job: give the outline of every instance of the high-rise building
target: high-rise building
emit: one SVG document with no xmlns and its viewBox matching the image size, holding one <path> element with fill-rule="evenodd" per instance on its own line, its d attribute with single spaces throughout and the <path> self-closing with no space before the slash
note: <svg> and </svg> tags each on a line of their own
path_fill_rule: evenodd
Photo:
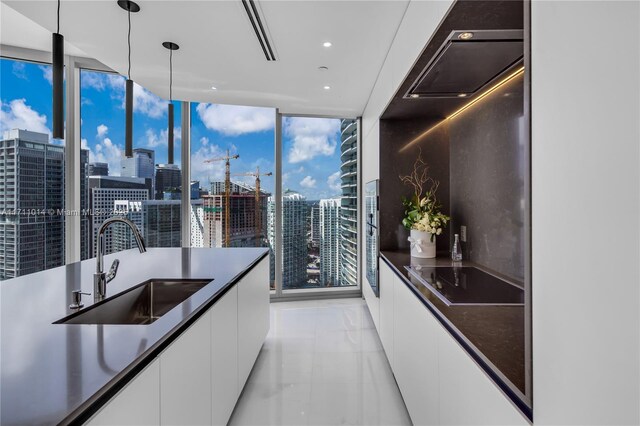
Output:
<svg viewBox="0 0 640 426">
<path fill-rule="evenodd" d="M 114 200 L 113 216 L 119 216 L 127 218 L 133 222 L 138 228 L 145 238 L 145 242 L 148 246 L 144 232 L 142 201 Z M 112 225 L 113 230 L 112 239 L 112 251 L 116 252 L 129 249 L 136 246 L 135 238 L 129 227 L 118 223 Z"/>
<path fill-rule="evenodd" d="M 230 193 L 240 194 L 254 191 L 253 187 L 241 182 L 230 181 Z M 226 185 L 224 181 L 214 181 L 209 183 L 211 189 L 210 194 L 213 195 L 220 194 L 224 194 Z"/>
<path fill-rule="evenodd" d="M 91 224 L 89 208 L 89 182 L 88 177 L 90 172 L 89 155 L 89 150 L 81 149 L 80 154 L 80 168 L 81 172 L 80 181 L 80 192 L 81 212 L 80 216 L 81 248 L 81 260 L 89 259 L 89 254 L 90 228 Z M 107 164 L 105 163 L 96 163 L 99 164 Z"/>
<path fill-rule="evenodd" d="M 204 216 L 203 199 L 198 199 L 196 200 L 191 200 L 191 209 L 190 216 L 191 232 L 190 230 L 191 247 L 209 247 L 204 245 Z"/>
<path fill-rule="evenodd" d="M 258 208 L 262 216 L 260 220 L 260 238 L 256 242 L 256 212 L 255 189 L 232 183 L 232 187 L 243 191 L 230 194 L 230 212 L 229 241 L 231 247 L 255 247 L 262 246 L 267 233 L 267 199 L 269 194 L 261 191 Z M 226 230 L 225 221 L 226 198 L 224 194 L 203 195 L 203 222 L 204 226 L 203 237 L 205 247 L 223 247 L 225 243 L 225 234 Z"/>
<path fill-rule="evenodd" d="M 181 187 L 181 171 L 178 165 L 172 164 L 157 164 L 155 167 L 155 193 L 154 197 L 156 200 L 160 200 L 164 199 L 164 191 L 171 189 L 177 189 Z"/>
<path fill-rule="evenodd" d="M 357 273 L 357 210 L 358 196 L 357 187 L 358 183 L 357 166 L 357 141 L 358 125 L 357 120 L 343 119 L 341 123 L 341 184 L 342 192 L 340 214 L 340 245 L 339 250 L 340 262 L 340 285 L 354 286 L 358 284 Z"/>
<path fill-rule="evenodd" d="M 64 264 L 64 216 L 57 211 L 64 208 L 64 146 L 47 143 L 49 135 L 16 129 L 5 132 L 0 143 L 0 279 L 7 279 L 55 267 Z"/>
<path fill-rule="evenodd" d="M 324 287 L 340 285 L 340 272 L 339 268 L 340 262 L 339 255 L 340 231 L 339 223 L 340 221 L 341 199 L 322 199 L 319 204 L 320 249 L 320 285 Z"/>
<path fill-rule="evenodd" d="M 307 247 L 307 233 L 306 229 L 308 210 L 306 198 L 295 191 L 287 190 L 282 197 L 282 275 L 282 288 L 299 288 L 305 286 L 307 279 L 308 252 Z M 275 248 L 275 200 L 270 196 L 268 209 L 269 237 L 269 245 Z"/>
<path fill-rule="evenodd" d="M 121 176 L 126 177 L 144 178 L 146 186 L 149 191 L 149 199 L 153 199 L 155 192 L 155 151 L 153 150 L 141 148 L 135 148 L 133 151 L 133 157 L 129 158 L 123 158 L 121 162 Z"/>
<path fill-rule="evenodd" d="M 317 247 L 319 246 L 321 234 L 320 227 L 320 208 L 319 204 L 315 203 L 311 207 L 311 242 L 312 246 Z"/>
<path fill-rule="evenodd" d="M 142 202 L 142 211 L 144 235 L 145 241 L 149 247 L 181 247 L 181 202 L 178 200 L 165 201 L 161 200 L 149 200 Z"/>
<path fill-rule="evenodd" d="M 91 176 L 108 176 L 109 174 L 109 170 L 108 163 L 98 162 L 93 162 L 95 163 L 90 163 L 88 166 L 88 175 Z"/>
<path fill-rule="evenodd" d="M 90 257 L 95 256 L 96 250 L 96 238 L 98 229 L 104 220 L 114 215 L 115 201 L 126 201 L 128 202 L 148 200 L 148 189 L 144 178 L 108 176 L 91 176 L 89 180 L 91 218 Z M 125 225 L 116 224 L 105 231 L 105 253 L 110 253 L 115 251 L 113 247 L 114 229 Z"/>
</svg>

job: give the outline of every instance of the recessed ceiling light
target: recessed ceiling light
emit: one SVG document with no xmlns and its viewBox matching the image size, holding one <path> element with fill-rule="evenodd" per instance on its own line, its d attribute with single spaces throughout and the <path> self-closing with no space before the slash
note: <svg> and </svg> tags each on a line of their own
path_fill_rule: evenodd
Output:
<svg viewBox="0 0 640 426">
<path fill-rule="evenodd" d="M 324 90 L 329 90 L 332 88 L 330 86 L 326 85 L 322 88 L 324 88 Z"/>
<path fill-rule="evenodd" d="M 468 40 L 472 38 L 473 38 L 474 34 L 471 32 L 464 32 L 458 35 L 458 37 L 459 39 L 464 40 Z"/>
<path fill-rule="evenodd" d="M 213 86 L 211 86 L 211 90 L 217 90 L 217 87 Z"/>
<path fill-rule="evenodd" d="M 456 96 L 463 98 L 469 96 L 465 93 L 461 93 Z"/>
<path fill-rule="evenodd" d="M 409 96 L 412 98 L 419 98 L 419 94 L 414 94 L 416 93 L 412 94 Z"/>
<path fill-rule="evenodd" d="M 317 68 L 322 71 L 327 71 L 328 69 L 329 68 L 325 66 L 321 66 Z"/>
<path fill-rule="evenodd" d="M 331 47 L 332 45 L 332 43 L 328 41 L 327 41 L 323 43 L 323 46 L 326 47 Z"/>
</svg>

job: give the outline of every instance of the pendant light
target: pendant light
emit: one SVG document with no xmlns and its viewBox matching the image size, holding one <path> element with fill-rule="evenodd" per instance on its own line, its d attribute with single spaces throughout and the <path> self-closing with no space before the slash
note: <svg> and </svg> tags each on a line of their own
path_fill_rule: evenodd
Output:
<svg viewBox="0 0 640 426">
<path fill-rule="evenodd" d="M 64 38 L 60 33 L 60 0 L 57 0 L 57 32 L 52 34 L 52 79 L 53 97 L 52 101 L 53 105 L 52 122 L 53 126 L 53 139 L 64 139 L 64 107 L 63 105 L 64 99 Z"/>
<path fill-rule="evenodd" d="M 117 0 L 118 5 L 128 13 L 128 34 L 127 38 L 128 52 L 128 72 L 125 89 L 125 111 L 126 115 L 125 136 L 125 157 L 129 158 L 133 158 L 133 82 L 131 79 L 131 13 L 135 13 L 140 11 L 140 8 L 138 4 L 129 0 Z"/>
<path fill-rule="evenodd" d="M 166 41 L 162 43 L 163 47 L 164 47 L 170 51 L 170 56 L 169 60 L 170 70 L 169 98 L 168 111 L 168 164 L 174 164 L 174 106 L 172 102 L 172 55 L 174 50 L 178 50 L 179 46 L 175 43 Z"/>
</svg>

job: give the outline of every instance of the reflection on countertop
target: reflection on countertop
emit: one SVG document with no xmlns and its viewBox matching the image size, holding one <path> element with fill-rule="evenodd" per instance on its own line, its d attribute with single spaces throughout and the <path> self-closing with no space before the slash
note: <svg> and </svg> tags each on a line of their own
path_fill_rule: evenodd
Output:
<svg viewBox="0 0 640 426">
<path fill-rule="evenodd" d="M 1 379 L 1 424 L 55 424 L 69 422 L 111 391 L 116 383 L 138 371 L 211 305 L 246 272 L 269 253 L 263 248 L 196 249 L 180 248 L 150 248 L 143 256 L 135 249 L 105 256 L 105 262 L 110 262 L 117 257 L 121 260 L 118 276 L 107 285 L 107 298 L 152 278 L 215 279 L 150 325 L 85 325 L 52 323 L 73 313 L 69 308 L 72 290 L 79 289 L 90 294 L 93 290 L 93 274 L 95 270 L 95 258 L 5 281 L 0 283 Z M 93 296 L 84 296 L 85 310 L 93 305 Z"/>
<path fill-rule="evenodd" d="M 446 258 L 422 259 L 411 257 L 407 250 L 400 251 L 381 251 L 382 261 L 387 263 L 403 281 L 439 319 L 459 341 L 483 361 L 502 382 L 498 385 L 506 385 L 521 402 L 530 408 L 530 399 L 525 396 L 525 317 L 524 306 L 468 305 L 456 305 L 448 306 L 433 292 L 404 267 L 417 264 L 423 268 L 452 267 L 452 261 Z M 482 268 L 470 262 L 462 262 L 459 266 L 470 266 Z"/>
</svg>

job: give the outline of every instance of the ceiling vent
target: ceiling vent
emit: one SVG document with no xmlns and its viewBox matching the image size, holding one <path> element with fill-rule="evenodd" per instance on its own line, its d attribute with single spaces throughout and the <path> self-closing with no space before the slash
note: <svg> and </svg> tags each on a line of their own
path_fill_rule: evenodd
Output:
<svg viewBox="0 0 640 426">
<path fill-rule="evenodd" d="M 254 0 L 241 0 L 247 15 L 267 61 L 275 61 L 277 60 L 263 24 Z"/>
<path fill-rule="evenodd" d="M 453 31 L 421 73 L 403 98 L 439 98 L 472 96 L 493 81 L 523 58 L 523 30 L 480 30 L 476 31 Z"/>
</svg>

